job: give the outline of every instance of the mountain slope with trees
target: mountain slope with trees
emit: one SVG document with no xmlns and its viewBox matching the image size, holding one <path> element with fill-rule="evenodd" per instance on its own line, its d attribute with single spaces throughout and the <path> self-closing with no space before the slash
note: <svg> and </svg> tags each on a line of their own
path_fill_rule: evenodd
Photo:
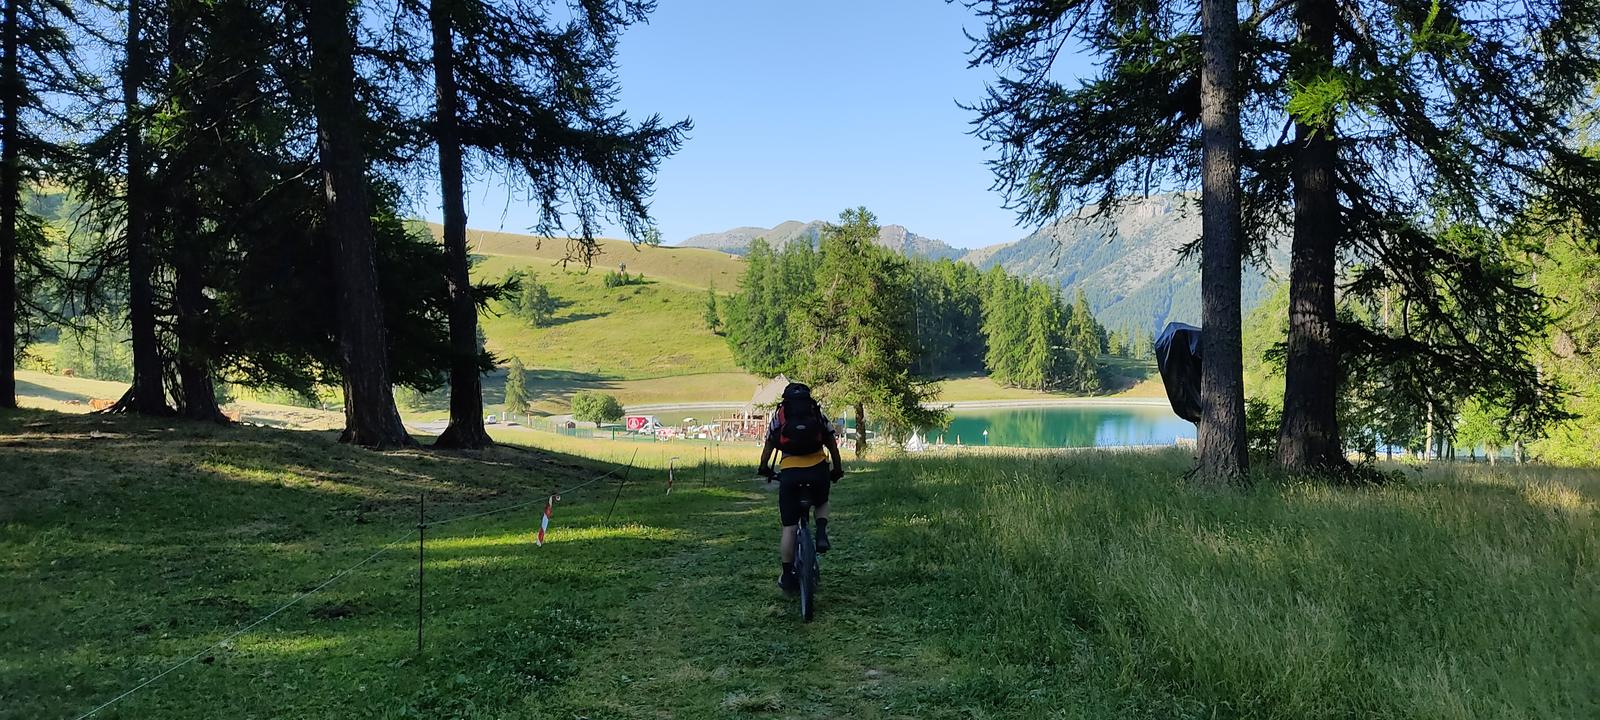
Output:
<svg viewBox="0 0 1600 720">
<path fill-rule="evenodd" d="M 680 247 L 708 248 L 736 255 L 744 255 L 750 252 L 753 241 L 760 238 L 771 248 L 780 250 L 795 242 L 803 242 L 815 249 L 819 246 L 823 232 L 829 223 L 821 221 L 802 222 L 788 221 L 771 228 L 741 227 L 721 232 L 695 235 L 679 243 Z M 915 233 L 901 225 L 884 225 L 879 227 L 876 244 L 908 257 L 923 259 L 961 258 L 966 252 L 941 241 Z"/>
<path fill-rule="evenodd" d="M 1183 257 L 1183 249 L 1200 238 L 1200 210 L 1187 195 L 1169 194 L 1148 198 L 1097 216 L 1092 207 L 1073 217 L 1057 221 L 1017 241 L 968 250 L 957 249 L 894 225 L 882 226 L 877 243 L 911 258 L 938 260 L 944 258 L 970 263 L 982 271 L 997 266 L 1016 276 L 1044 281 L 1059 288 L 1083 292 L 1093 314 L 1105 327 L 1131 334 L 1155 334 L 1170 321 L 1198 324 L 1200 307 L 1199 267 Z M 788 222 L 767 230 L 747 226 L 723 232 L 697 235 L 682 242 L 680 247 L 700 247 L 745 256 L 754 240 L 763 239 L 769 248 L 780 250 L 792 242 L 804 240 L 814 247 L 824 222 Z M 1241 290 L 1246 312 L 1264 300 L 1271 281 L 1288 276 L 1287 237 L 1265 247 L 1258 258 L 1246 267 Z"/>
</svg>

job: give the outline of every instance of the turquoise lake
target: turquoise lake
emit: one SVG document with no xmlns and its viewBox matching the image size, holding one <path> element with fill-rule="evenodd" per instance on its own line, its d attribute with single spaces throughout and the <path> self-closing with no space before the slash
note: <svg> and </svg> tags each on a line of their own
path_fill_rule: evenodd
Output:
<svg viewBox="0 0 1600 720">
<path fill-rule="evenodd" d="M 1178 437 L 1194 439 L 1195 425 L 1179 418 L 1164 404 L 1093 404 L 1045 407 L 1013 407 L 953 410 L 950 428 L 926 434 L 929 442 L 943 441 L 948 444 L 983 445 L 1034 448 L 1072 448 L 1147 445 L 1172 445 Z M 720 407 L 686 407 L 656 415 L 663 424 L 673 425 L 703 423 L 728 414 L 731 410 Z"/>
<path fill-rule="evenodd" d="M 1165 405 L 1084 405 L 1078 406 L 953 410 L 951 424 L 945 431 L 929 433 L 928 441 L 935 442 L 941 439 L 948 444 L 985 445 L 1036 448 L 1075 448 L 1144 445 L 1172 445 L 1178 437 L 1195 438 L 1195 426 L 1175 415 Z"/>
</svg>

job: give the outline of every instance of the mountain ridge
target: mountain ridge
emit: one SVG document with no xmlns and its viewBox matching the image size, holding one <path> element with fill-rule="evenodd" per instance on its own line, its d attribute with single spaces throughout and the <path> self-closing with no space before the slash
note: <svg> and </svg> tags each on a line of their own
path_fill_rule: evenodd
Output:
<svg viewBox="0 0 1600 720">
<path fill-rule="evenodd" d="M 791 242 L 802 241 L 809 242 L 814 248 L 820 241 L 821 233 L 827 223 L 819 220 L 807 222 L 789 220 L 770 228 L 743 226 L 720 232 L 699 234 L 677 243 L 675 247 L 694 247 L 711 249 L 742 256 L 746 253 L 751 242 L 758 238 L 763 239 L 775 249 L 780 249 Z M 959 259 L 966 251 L 951 246 L 943 241 L 918 234 L 901 225 L 881 225 L 877 244 L 908 256 L 929 259 Z"/>
<path fill-rule="evenodd" d="M 1019 240 L 963 250 L 897 225 L 882 225 L 877 243 L 909 257 L 965 261 L 984 271 L 997 265 L 1016 275 L 1043 280 L 1072 293 L 1081 289 L 1095 314 L 1107 328 L 1155 333 L 1168 322 L 1179 321 L 1198 324 L 1200 312 L 1198 264 L 1182 259 L 1180 250 L 1200 237 L 1200 216 L 1192 197 L 1179 193 L 1131 200 L 1112 213 L 1097 215 L 1092 207 L 1034 231 Z M 802 239 L 815 245 L 824 223 L 789 221 L 769 229 L 745 227 L 693 236 L 679 243 L 679 247 L 703 247 L 742 256 L 752 241 L 761 236 L 776 248 Z M 1263 265 L 1246 267 L 1241 292 L 1246 313 L 1267 297 L 1274 280 L 1286 276 L 1288 254 L 1286 237 L 1267 251 Z"/>
</svg>

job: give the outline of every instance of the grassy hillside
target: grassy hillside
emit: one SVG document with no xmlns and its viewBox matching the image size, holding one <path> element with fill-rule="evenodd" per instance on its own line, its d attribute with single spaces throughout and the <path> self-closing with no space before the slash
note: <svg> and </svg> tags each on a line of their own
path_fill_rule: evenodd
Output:
<svg viewBox="0 0 1600 720">
<path fill-rule="evenodd" d="M 477 277 L 496 281 L 513 268 L 525 270 L 546 285 L 562 306 L 553 325 L 536 329 L 512 316 L 486 317 L 481 324 L 490 349 L 503 357 L 518 357 L 530 368 L 561 371 L 597 382 L 611 382 L 690 374 L 739 372 L 723 340 L 706 329 L 702 317 L 707 287 L 734 289 L 742 269 L 740 260 L 722 253 L 701 249 L 636 246 L 623 241 L 600 240 L 602 253 L 588 269 L 577 263 L 562 263 L 568 254 L 567 240 L 471 230 L 468 239 L 474 253 L 486 258 L 474 268 Z M 628 274 L 644 274 L 646 284 L 607 289 L 603 284 L 603 275 L 625 264 Z"/>
<path fill-rule="evenodd" d="M 601 239 L 601 255 L 594 260 L 593 268 L 601 272 L 614 269 L 624 263 L 630 273 L 639 273 L 674 284 L 703 289 L 714 284 L 719 288 L 729 291 L 736 287 L 742 268 L 742 261 L 725 253 L 696 248 L 636 246 L 626 241 Z M 527 258 L 532 265 L 556 266 L 568 257 L 568 240 L 561 238 L 538 238 L 525 235 L 472 229 L 468 231 L 469 246 L 474 254 Z M 579 263 L 568 263 L 571 269 L 582 270 Z M 441 231 L 438 225 L 429 224 L 436 235 Z"/>
<path fill-rule="evenodd" d="M 0 414 L 0 622 L 0 718 L 75 717 L 198 652 L 197 659 L 130 696 L 98 717 L 444 717 L 747 718 L 1596 717 L 1600 576 L 1600 476 L 1545 468 L 1442 467 L 1388 488 L 1345 490 L 1264 481 L 1248 492 L 1194 490 L 1177 479 L 1190 461 L 1180 453 L 1089 453 L 891 461 L 856 467 L 835 489 L 834 552 L 825 558 L 820 615 L 807 626 L 774 587 L 772 493 L 742 466 L 684 472 L 669 496 L 662 471 L 644 470 L 561 494 L 546 547 L 530 544 L 544 496 L 602 473 L 605 463 L 506 446 L 486 454 L 372 453 L 336 445 L 331 435 L 33 412 Z M 425 492 L 433 521 L 530 502 L 528 507 L 428 529 L 426 652 L 416 656 L 416 503 Z M 215 648 L 218 641 L 280 607 L 282 612 Z M 292 606 L 285 604 L 351 566 L 353 570 Z"/>
<path fill-rule="evenodd" d="M 506 314 L 485 317 L 482 326 L 490 350 L 505 358 L 519 357 L 527 367 L 556 369 L 613 380 L 637 379 L 699 373 L 738 372 L 724 339 L 707 330 L 702 317 L 706 293 L 647 276 L 644 284 L 605 288 L 601 271 L 566 270 L 509 256 L 490 256 L 476 267 L 480 277 L 498 279 L 514 268 L 523 269 L 547 287 L 562 306 L 550 326 L 534 328 L 522 319 Z"/>
</svg>

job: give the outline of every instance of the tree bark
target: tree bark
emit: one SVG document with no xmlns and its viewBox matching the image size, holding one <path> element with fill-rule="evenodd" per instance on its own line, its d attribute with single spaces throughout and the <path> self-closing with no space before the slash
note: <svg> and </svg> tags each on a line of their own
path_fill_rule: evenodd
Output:
<svg viewBox="0 0 1600 720">
<path fill-rule="evenodd" d="M 0 408 L 17 408 L 15 365 L 17 350 L 16 338 L 17 318 L 17 258 L 21 247 L 17 232 L 20 197 L 20 155 L 18 147 L 22 85 L 18 64 L 20 26 L 16 2 L 8 0 L 5 4 L 0 52 L 3 52 L 3 63 L 0 67 L 0 141 Z"/>
<path fill-rule="evenodd" d="M 218 406 L 206 339 L 207 333 L 204 317 L 207 301 L 204 294 L 203 268 L 194 248 L 190 247 L 179 252 L 174 265 L 175 280 L 176 334 L 178 340 L 177 373 L 179 381 L 179 411 L 182 416 L 192 419 L 227 423 L 227 417 Z M 193 238 L 179 238 L 180 242 L 195 243 Z"/>
<path fill-rule="evenodd" d="M 1240 200 L 1240 139 L 1239 102 L 1235 79 L 1237 67 L 1237 8 L 1233 0 L 1202 0 L 1201 11 L 1203 65 L 1201 83 L 1201 111 L 1203 135 L 1202 238 L 1202 338 L 1201 419 L 1198 429 L 1199 475 L 1203 482 L 1221 484 L 1241 481 L 1247 468 L 1242 371 Z"/>
<path fill-rule="evenodd" d="M 163 186 L 170 198 L 166 205 L 171 210 L 167 222 L 173 249 L 175 331 L 178 347 L 176 362 L 178 383 L 175 391 L 180 415 L 192 419 L 225 423 L 228 419 L 217 404 L 204 317 L 208 303 L 204 293 L 206 266 L 204 244 L 195 204 L 197 188 L 191 178 L 180 177 L 194 167 L 194 154 L 186 140 L 167 155 L 176 176 Z M 185 115 L 193 107 L 194 89 L 180 84 L 195 65 L 188 43 L 195 18 L 194 0 L 176 0 L 168 3 L 167 24 L 167 48 L 171 69 L 172 99 Z"/>
<path fill-rule="evenodd" d="M 1278 464 L 1290 473 L 1349 469 L 1350 465 L 1342 450 L 1337 417 L 1337 397 L 1339 390 L 1339 359 L 1332 335 L 1336 316 L 1335 295 L 1337 246 L 1343 230 L 1335 180 L 1337 158 L 1336 129 L 1295 122 L 1296 151 L 1293 168 L 1295 210 L 1290 281 L 1290 300 L 1283 408 L 1278 441 Z M 1327 0 L 1304 0 L 1296 5 L 1301 45 L 1290 73 L 1308 76 L 1333 61 L 1335 7 Z"/>
<path fill-rule="evenodd" d="M 311 52 L 313 99 L 329 226 L 335 245 L 338 285 L 337 305 L 340 355 L 346 390 L 346 427 L 340 441 L 379 448 L 415 445 L 398 416 L 389 375 L 387 339 L 377 274 L 366 169 L 359 124 L 362 114 L 355 99 L 354 41 L 348 3 L 325 0 L 301 0 Z"/>
<path fill-rule="evenodd" d="M 862 403 L 858 403 L 854 406 L 856 425 L 856 433 L 855 456 L 857 460 L 864 460 L 867 452 L 867 441 L 864 406 Z"/>
<path fill-rule="evenodd" d="M 125 116 L 126 193 L 126 216 L 125 229 L 128 258 L 129 290 L 129 316 L 133 372 L 133 382 L 126 395 L 113 407 L 113 411 L 130 411 L 148 415 L 171 415 L 171 410 L 167 403 L 160 350 L 156 335 L 155 304 L 153 287 L 154 261 L 149 230 L 149 186 L 143 140 L 143 112 L 138 96 L 145 67 L 142 4 L 140 0 L 129 0 L 127 10 L 126 56 L 123 77 L 123 100 Z"/>
<path fill-rule="evenodd" d="M 467 216 L 465 211 L 462 149 L 459 133 L 458 97 L 454 70 L 455 58 L 452 27 L 451 0 L 431 0 L 429 10 L 433 49 L 433 67 L 436 96 L 434 134 L 438 149 L 443 210 L 443 237 L 447 258 L 446 272 L 449 297 L 449 323 L 451 354 L 449 425 L 434 443 L 436 447 L 475 449 L 494 445 L 484 428 L 481 377 L 478 367 L 477 306 L 472 292 L 466 237 Z"/>
<path fill-rule="evenodd" d="M 1430 400 L 1427 410 L 1426 422 L 1425 441 L 1422 453 L 1422 459 L 1427 460 L 1433 460 L 1432 456 L 1434 449 L 1435 440 L 1434 425 L 1434 407 Z"/>
</svg>

